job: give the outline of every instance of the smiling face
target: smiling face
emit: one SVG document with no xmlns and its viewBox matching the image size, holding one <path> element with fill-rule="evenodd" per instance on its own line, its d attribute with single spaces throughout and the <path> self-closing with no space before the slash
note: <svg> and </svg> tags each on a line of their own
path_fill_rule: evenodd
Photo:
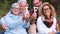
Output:
<svg viewBox="0 0 60 34">
<path fill-rule="evenodd" d="M 50 16 L 51 10 L 49 6 L 45 5 L 43 8 L 43 12 L 45 16 Z"/>
<path fill-rule="evenodd" d="M 34 6 L 37 7 L 41 5 L 42 3 L 42 1 L 36 0 L 34 0 L 33 3 Z"/>
<path fill-rule="evenodd" d="M 20 6 L 20 11 L 23 12 L 26 10 L 27 4 L 26 2 L 22 2 L 18 5 Z"/>
<path fill-rule="evenodd" d="M 19 5 L 16 5 L 16 7 L 12 7 L 11 10 L 14 15 L 18 15 L 20 12 L 19 8 L 20 9 Z"/>
</svg>

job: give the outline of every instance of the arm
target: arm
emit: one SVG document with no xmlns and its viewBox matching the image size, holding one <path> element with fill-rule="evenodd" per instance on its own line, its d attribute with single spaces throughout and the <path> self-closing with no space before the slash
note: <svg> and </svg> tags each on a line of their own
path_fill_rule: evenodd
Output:
<svg viewBox="0 0 60 34">
<path fill-rule="evenodd" d="M 41 21 L 41 17 L 38 17 L 37 22 L 37 27 L 38 33 L 42 33 L 41 28 L 42 26 Z"/>
<path fill-rule="evenodd" d="M 37 15 L 35 11 L 30 17 L 30 24 L 35 24 L 37 17 Z"/>
<path fill-rule="evenodd" d="M 59 24 L 56 24 L 56 29 L 59 33 Z"/>
<path fill-rule="evenodd" d="M 24 21 L 24 25 L 23 26 L 24 28 L 28 28 L 30 26 L 30 22 L 28 22 Z"/>
<path fill-rule="evenodd" d="M 7 26 L 5 22 L 4 18 L 1 19 L 1 24 L 3 29 L 6 30 Z"/>
<path fill-rule="evenodd" d="M 38 17 L 37 22 L 37 29 L 39 34 L 48 34 L 44 31 L 45 27 L 44 29 L 41 17 Z"/>
<path fill-rule="evenodd" d="M 59 31 L 59 20 L 56 20 L 56 29 L 58 33 Z"/>
<path fill-rule="evenodd" d="M 28 28 L 30 24 L 30 18 L 29 20 L 30 16 L 30 15 L 31 14 L 27 13 L 23 15 L 23 19 L 24 23 L 23 27 L 26 28 Z"/>
</svg>

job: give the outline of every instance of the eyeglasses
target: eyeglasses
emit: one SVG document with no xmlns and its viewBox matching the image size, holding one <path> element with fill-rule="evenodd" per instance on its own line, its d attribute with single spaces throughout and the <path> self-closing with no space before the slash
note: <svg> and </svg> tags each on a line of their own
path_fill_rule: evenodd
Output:
<svg viewBox="0 0 60 34">
<path fill-rule="evenodd" d="M 39 4 L 39 2 L 38 2 L 33 5 Z"/>
<path fill-rule="evenodd" d="M 19 9 L 21 8 L 17 8 L 13 7 L 13 9 Z"/>
<path fill-rule="evenodd" d="M 43 11 L 50 10 L 50 8 L 46 8 L 42 10 L 45 10 Z"/>
<path fill-rule="evenodd" d="M 27 5 L 20 5 L 20 7 L 27 7 Z"/>
</svg>

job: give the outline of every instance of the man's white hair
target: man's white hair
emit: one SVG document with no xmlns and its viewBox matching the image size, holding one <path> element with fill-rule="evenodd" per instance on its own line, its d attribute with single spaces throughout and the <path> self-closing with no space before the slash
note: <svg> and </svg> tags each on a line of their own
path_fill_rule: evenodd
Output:
<svg viewBox="0 0 60 34">
<path fill-rule="evenodd" d="M 27 2 L 27 0 L 18 0 L 18 2 L 19 4 L 23 2 L 25 2 L 27 4 L 27 8 L 29 6 Z"/>
<path fill-rule="evenodd" d="M 16 2 L 17 3 L 14 3 L 10 6 L 13 7 L 17 7 L 15 6 L 20 4 Z"/>
<path fill-rule="evenodd" d="M 27 3 L 27 0 L 18 0 L 18 3 L 25 2 Z"/>
</svg>

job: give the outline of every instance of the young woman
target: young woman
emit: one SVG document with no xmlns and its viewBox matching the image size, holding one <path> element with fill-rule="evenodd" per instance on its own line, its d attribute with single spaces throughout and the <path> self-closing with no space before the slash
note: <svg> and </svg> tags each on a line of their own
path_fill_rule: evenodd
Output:
<svg viewBox="0 0 60 34">
<path fill-rule="evenodd" d="M 40 15 L 38 19 L 37 20 L 37 24 L 38 34 L 55 34 L 57 32 L 56 29 L 56 24 L 57 20 L 56 19 L 56 15 L 55 10 L 53 6 L 47 2 L 45 3 L 43 3 L 39 8 L 39 15 Z"/>
<path fill-rule="evenodd" d="M 38 30 L 37 32 L 36 26 L 36 22 L 39 15 L 38 11 L 39 13 L 38 8 L 42 3 L 42 0 L 33 0 L 33 6 L 34 6 L 30 11 L 30 16 L 31 14 L 30 18 L 31 18 L 29 30 L 29 34 L 37 34 Z M 36 8 L 37 9 L 34 8 L 35 6 Z M 36 10 L 36 11 L 35 12 L 35 10 Z"/>
<path fill-rule="evenodd" d="M 5 33 L 3 34 L 27 34 L 25 27 L 26 29 L 29 25 L 29 23 L 23 21 L 23 15 L 20 14 L 20 8 L 18 3 L 14 3 L 12 6 L 12 7 L 8 14 L 1 19 L 2 24 L 1 22 L 3 29 L 5 29 Z"/>
</svg>

